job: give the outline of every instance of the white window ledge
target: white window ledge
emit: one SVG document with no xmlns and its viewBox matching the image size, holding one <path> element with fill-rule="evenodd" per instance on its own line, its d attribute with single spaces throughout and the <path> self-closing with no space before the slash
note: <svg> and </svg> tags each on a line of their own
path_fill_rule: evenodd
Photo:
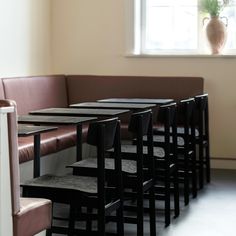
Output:
<svg viewBox="0 0 236 236">
<path fill-rule="evenodd" d="M 125 57 L 132 58 L 236 58 L 236 54 L 221 54 L 217 55 L 205 54 L 171 54 L 125 54 Z"/>
</svg>

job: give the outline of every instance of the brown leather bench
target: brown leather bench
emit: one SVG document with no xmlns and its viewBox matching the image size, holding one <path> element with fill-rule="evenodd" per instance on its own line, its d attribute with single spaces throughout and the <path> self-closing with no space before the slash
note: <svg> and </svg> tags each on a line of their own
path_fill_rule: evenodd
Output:
<svg viewBox="0 0 236 236">
<path fill-rule="evenodd" d="M 50 200 L 38 198 L 20 198 L 20 181 L 19 170 L 18 153 L 17 132 L 16 109 L 14 109 L 14 112 L 8 114 L 8 132 L 9 154 L 9 169 L 10 174 L 9 174 L 11 186 L 11 198 L 12 212 L 11 216 L 13 219 L 13 236 L 31 236 L 41 232 L 51 227 L 51 217 L 52 205 Z M 0 100 L 0 107 L 12 107 L 16 108 L 15 102 L 8 100 Z"/>
<path fill-rule="evenodd" d="M 73 103 L 88 101 L 95 101 L 98 99 L 113 97 L 131 97 L 154 98 L 171 98 L 178 100 L 194 96 L 203 93 L 203 78 L 199 77 L 159 77 L 137 76 L 122 76 L 68 75 L 51 75 L 49 76 L 39 76 L 12 78 L 3 78 L 0 82 L 0 98 L 12 99 L 16 101 L 18 109 L 18 114 L 26 114 L 32 110 L 51 107 L 67 107 Z M 74 146 L 76 141 L 76 133 L 74 127 L 61 127 L 57 130 L 49 133 L 42 134 L 42 139 L 41 152 L 42 156 L 52 153 Z M 33 137 L 19 138 L 19 157 L 20 163 L 33 159 Z M 84 138 L 88 128 L 84 127 L 83 132 Z M 126 130 L 126 124 L 123 124 L 123 131 Z"/>
<path fill-rule="evenodd" d="M 2 85 L 4 92 L 4 98 L 15 100 L 17 104 L 18 114 L 21 115 L 26 114 L 30 111 L 43 108 L 54 107 L 66 107 L 68 106 L 66 78 L 64 75 L 55 75 L 50 76 L 39 76 L 29 77 L 7 78 L 2 78 Z M 47 133 L 41 135 L 41 154 L 42 156 L 60 151 L 61 150 L 74 146 L 76 141 L 76 131 L 74 126 L 62 126 L 57 130 Z M 20 163 L 21 163 L 34 159 L 33 142 L 33 136 L 28 137 L 23 137 L 19 138 L 19 159 Z M 87 128 L 86 126 L 83 130 L 86 135 Z"/>
</svg>

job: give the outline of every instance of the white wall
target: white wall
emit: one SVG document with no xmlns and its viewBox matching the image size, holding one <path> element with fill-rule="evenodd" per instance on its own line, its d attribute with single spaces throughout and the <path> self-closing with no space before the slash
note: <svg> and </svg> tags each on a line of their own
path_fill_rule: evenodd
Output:
<svg viewBox="0 0 236 236">
<path fill-rule="evenodd" d="M 47 74 L 51 72 L 51 2 L 48 0 L 42 0 L 38 1 L 32 0 L 0 0 L 0 76 L 3 77 L 40 74 Z"/>
<path fill-rule="evenodd" d="M 236 159 L 236 127 L 235 123 L 236 119 L 236 98 L 235 94 L 236 82 L 235 70 L 236 64 L 236 58 L 131 58 L 125 57 L 125 9 L 124 1 L 110 0 L 102 0 L 98 1 L 90 0 L 52 0 L 52 56 L 53 73 L 86 74 L 101 74 L 124 75 L 158 75 L 201 76 L 205 78 L 205 91 L 209 93 L 210 105 L 211 153 L 213 157 L 231 158 Z M 218 166 L 227 165 L 227 162 L 218 162 Z M 228 167 L 232 167 L 236 162 L 228 162 Z"/>
</svg>

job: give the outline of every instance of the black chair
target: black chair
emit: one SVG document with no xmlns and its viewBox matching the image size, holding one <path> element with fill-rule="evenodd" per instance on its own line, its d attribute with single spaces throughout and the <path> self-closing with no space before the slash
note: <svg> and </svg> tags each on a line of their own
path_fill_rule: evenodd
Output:
<svg viewBox="0 0 236 236">
<path fill-rule="evenodd" d="M 158 146 L 154 146 L 154 154 L 156 161 L 156 182 L 157 184 L 155 194 L 156 192 L 157 199 L 164 200 L 165 202 L 165 224 L 167 227 L 170 223 L 171 215 L 170 209 L 171 195 L 172 190 L 174 193 L 174 207 L 175 217 L 179 217 L 179 194 L 178 173 L 177 150 L 177 142 L 176 119 L 176 103 L 171 103 L 173 104 L 164 105 L 159 108 L 158 115 L 158 122 L 160 122 L 164 125 L 163 129 L 164 133 L 164 137 L 163 142 L 158 142 L 154 143 Z M 165 156 L 159 155 L 158 149 L 159 150 L 162 149 Z"/>
<path fill-rule="evenodd" d="M 203 188 L 204 184 L 204 178 L 207 183 L 209 183 L 211 178 L 210 171 L 210 153 L 209 132 L 209 123 L 208 102 L 208 94 L 205 94 L 201 95 L 195 96 L 196 108 L 196 127 L 197 131 L 196 142 L 198 146 L 198 158 L 197 162 L 199 170 L 199 185 L 200 189 Z M 205 175 L 204 173 L 204 168 L 205 169 Z"/>
<path fill-rule="evenodd" d="M 129 214 L 125 214 L 124 221 L 126 223 L 130 223 L 137 224 L 137 236 L 144 236 L 144 194 L 147 193 L 149 200 L 149 205 L 148 210 L 150 218 L 150 236 L 156 236 L 155 206 L 154 185 L 154 162 L 153 155 L 152 132 L 152 115 L 150 110 L 147 111 L 133 113 L 131 117 L 128 129 L 137 139 L 137 145 L 133 145 L 130 153 L 129 145 L 122 145 L 121 147 L 123 182 L 124 180 L 124 207 L 125 213 L 129 213 L 131 211 L 136 213 L 134 218 Z M 96 162 L 93 158 L 89 159 L 85 159 L 70 166 L 74 169 L 74 174 L 89 173 L 93 173 L 97 167 Z M 105 159 L 106 172 L 109 177 L 111 183 L 117 180 L 114 178 L 113 165 L 114 161 L 113 160 L 114 156 L 113 151 L 109 151 L 109 157 Z M 148 146 L 144 151 L 143 142 L 143 137 L 148 134 Z M 144 158 L 144 152 L 146 152 L 145 161 Z M 146 168 L 144 168 L 144 161 L 146 164 Z"/>
<path fill-rule="evenodd" d="M 182 100 L 178 103 L 177 110 L 177 121 L 178 125 L 177 130 L 177 154 L 179 178 L 179 183 L 184 183 L 184 201 L 186 206 L 189 202 L 190 188 L 190 178 L 191 180 L 191 184 L 192 196 L 195 198 L 197 195 L 197 177 L 196 158 L 196 154 L 195 121 L 195 112 L 194 114 L 195 106 L 195 102 L 193 98 Z M 154 130 L 154 147 L 162 144 L 164 135 L 163 132 L 163 126 L 162 128 L 158 128 Z M 172 138 L 170 139 L 171 143 L 173 143 Z M 172 132 L 172 130 L 169 131 Z"/>
<path fill-rule="evenodd" d="M 171 192 L 175 193 L 174 194 L 174 207 L 175 217 L 178 217 L 179 213 L 179 187 L 178 182 L 177 151 L 176 120 L 176 103 L 160 106 L 158 113 L 158 121 L 164 124 L 161 134 L 164 134 L 163 139 L 162 137 L 159 144 L 156 139 L 156 145 L 153 149 L 153 153 L 155 162 L 155 197 L 157 200 L 161 200 L 165 202 L 164 210 L 165 214 L 165 224 L 166 228 L 170 223 L 171 219 L 171 211 L 170 207 L 171 199 Z M 147 137 L 144 137 L 144 142 L 145 146 L 148 144 Z M 133 144 L 137 143 L 137 139 L 133 139 Z M 172 130 L 174 131 L 172 135 Z M 131 149 L 131 147 L 128 148 Z"/>
<path fill-rule="evenodd" d="M 93 173 L 93 177 L 89 176 L 80 176 L 72 175 L 60 176 L 46 175 L 33 179 L 22 184 L 24 196 L 39 197 L 46 197 L 52 200 L 53 203 L 62 203 L 70 205 L 69 227 L 57 227 L 53 225 L 48 235 L 52 233 L 59 233 L 71 235 L 106 235 L 105 230 L 105 225 L 108 220 L 108 216 L 115 211 L 116 213 L 115 217 L 117 222 L 117 235 L 121 236 L 124 235 L 123 220 L 123 200 L 121 167 L 120 148 L 120 125 L 118 119 L 116 118 L 109 119 L 90 123 L 89 127 L 87 140 L 88 144 L 95 146 L 97 150 L 97 169 L 96 173 Z M 115 185 L 111 186 L 107 186 L 107 180 L 105 174 L 105 151 L 113 147 L 114 147 L 115 152 L 114 171 Z M 75 221 L 86 221 L 97 220 L 97 231 L 93 230 L 81 229 L 75 228 Z M 96 213 L 90 213 L 89 211 L 83 212 L 84 207 L 88 209 L 92 208 L 97 209 Z"/>
</svg>

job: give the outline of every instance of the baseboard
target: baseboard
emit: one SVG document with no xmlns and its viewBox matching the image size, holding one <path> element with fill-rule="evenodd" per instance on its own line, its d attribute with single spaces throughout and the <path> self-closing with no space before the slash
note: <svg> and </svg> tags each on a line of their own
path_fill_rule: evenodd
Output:
<svg viewBox="0 0 236 236">
<path fill-rule="evenodd" d="M 211 157 L 211 168 L 216 169 L 236 169 L 236 158 L 227 158 L 215 157 Z"/>
</svg>

